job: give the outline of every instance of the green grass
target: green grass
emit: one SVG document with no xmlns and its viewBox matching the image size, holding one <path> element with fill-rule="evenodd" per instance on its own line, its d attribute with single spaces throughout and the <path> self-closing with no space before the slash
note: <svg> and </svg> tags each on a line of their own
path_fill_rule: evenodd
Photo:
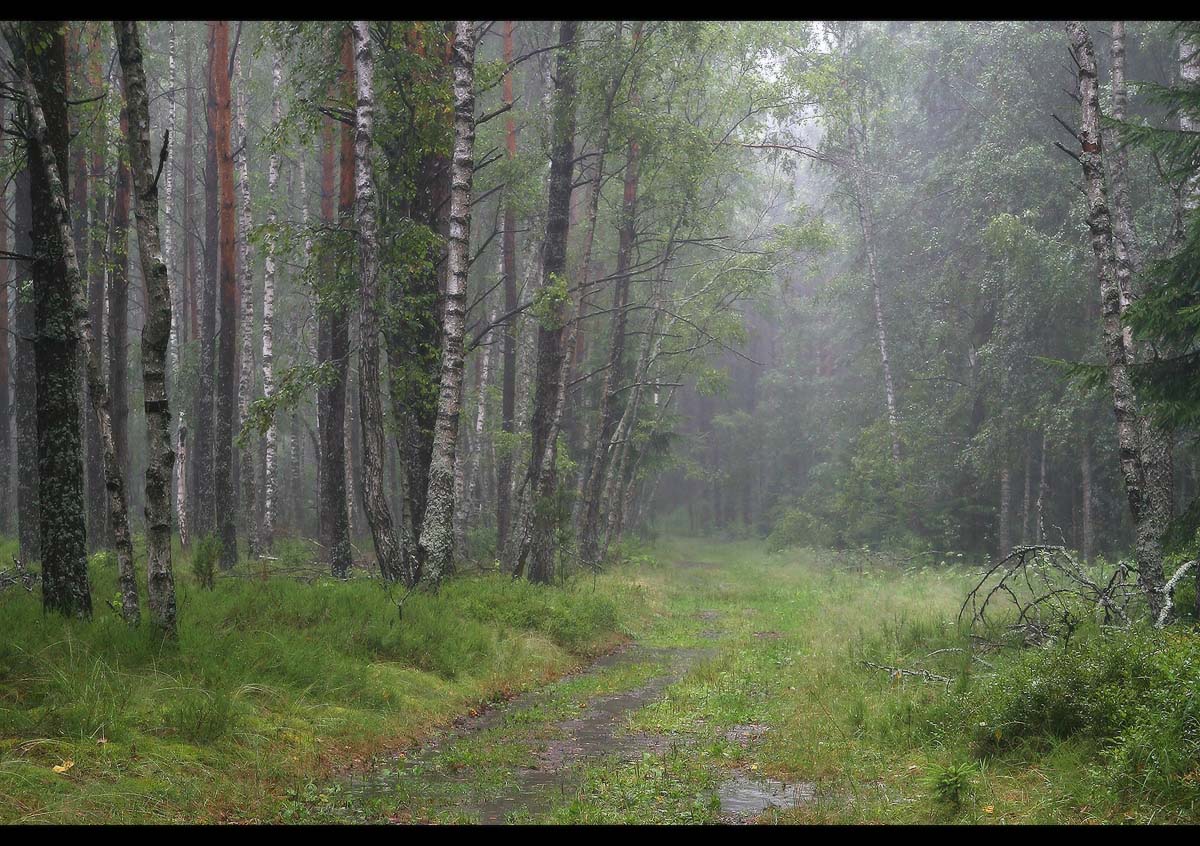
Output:
<svg viewBox="0 0 1200 846">
<path fill-rule="evenodd" d="M 259 578 L 247 563 L 208 591 L 192 583 L 186 556 L 176 558 L 180 627 L 178 643 L 164 642 L 146 627 L 130 631 L 106 602 L 117 595 L 115 567 L 103 556 L 92 561 L 95 619 L 83 622 L 42 615 L 39 594 L 10 589 L 0 599 L 0 821 L 200 821 L 278 818 L 292 793 L 369 754 L 409 744 L 479 704 L 546 681 L 623 640 L 628 622 L 642 608 L 637 590 L 613 580 L 547 589 L 497 575 L 462 577 L 447 583 L 437 595 L 415 592 L 398 607 L 403 590 L 388 591 L 374 580 L 300 582 L 286 577 Z"/>
<path fill-rule="evenodd" d="M 374 769 L 378 788 L 357 794 L 339 773 L 387 750 L 407 747 L 482 703 L 545 683 L 626 637 L 649 646 L 708 650 L 660 699 L 632 712 L 617 730 L 668 735 L 673 751 L 626 762 L 593 758 L 577 765 L 552 799 L 511 817 L 526 822 L 708 822 L 718 819 L 712 793 L 735 771 L 814 785 L 818 801 L 762 815 L 765 822 L 1194 822 L 1200 782 L 1200 646 L 1189 631 L 1078 632 L 1069 645 L 976 654 L 955 616 L 973 577 L 962 563 L 914 566 L 810 550 L 765 551 L 763 543 L 666 539 L 649 548 L 628 548 L 627 562 L 596 578 L 545 588 L 494 576 L 458 577 L 436 594 L 415 593 L 402 604 L 371 579 L 305 584 L 286 578 L 258 579 L 252 564 L 205 592 L 185 576 L 180 590 L 181 638 L 164 645 L 145 630 L 130 632 L 100 600 L 92 624 L 43 617 L 37 595 L 11 590 L 0 598 L 0 819 L 11 821 L 407 820 L 445 822 L 471 820 L 471 805 L 509 792 L 539 745 L 563 736 L 559 726 L 596 697 L 639 687 L 661 670 L 652 663 L 629 663 L 566 678 L 544 689 L 529 709 L 507 713 L 489 729 L 439 744 L 414 768 Z M 930 671 L 954 679 L 950 684 L 892 675 L 863 663 Z M 93 563 L 97 600 L 116 594 L 111 563 Z M 755 741 L 743 742 L 732 732 L 747 723 L 770 727 Z M 297 567 L 306 563 L 302 547 L 286 555 Z"/>
</svg>

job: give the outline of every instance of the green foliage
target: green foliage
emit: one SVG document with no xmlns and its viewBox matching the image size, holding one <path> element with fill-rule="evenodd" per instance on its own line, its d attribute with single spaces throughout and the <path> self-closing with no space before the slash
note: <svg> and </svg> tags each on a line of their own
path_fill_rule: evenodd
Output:
<svg viewBox="0 0 1200 846">
<path fill-rule="evenodd" d="M 773 552 L 796 546 L 805 546 L 815 548 L 827 548 L 835 545 L 836 539 L 834 530 L 820 518 L 798 508 L 788 508 L 776 519 L 767 540 L 768 549 Z"/>
<path fill-rule="evenodd" d="M 545 285 L 535 293 L 530 312 L 542 327 L 549 330 L 561 328 L 565 318 L 564 310 L 570 298 L 566 277 L 558 274 L 551 274 L 547 280 Z"/>
<path fill-rule="evenodd" d="M 112 570 L 116 568 L 117 562 L 116 554 L 110 550 L 100 550 L 89 556 L 89 567 L 96 569 L 108 569 Z"/>
<path fill-rule="evenodd" d="M 195 540 L 191 555 L 191 572 L 197 583 L 202 587 L 209 590 L 214 589 L 216 568 L 221 556 L 222 546 L 219 538 L 214 534 L 208 534 Z"/>
<path fill-rule="evenodd" d="M 959 805 L 972 786 L 972 779 L 978 772 L 978 767 L 969 761 L 943 766 L 934 764 L 925 780 L 928 787 L 936 800 L 955 806 Z"/>
</svg>

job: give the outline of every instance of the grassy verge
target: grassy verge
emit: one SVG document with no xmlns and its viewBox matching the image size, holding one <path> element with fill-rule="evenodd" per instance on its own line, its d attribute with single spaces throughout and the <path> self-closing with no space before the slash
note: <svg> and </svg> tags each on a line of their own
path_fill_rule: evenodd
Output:
<svg viewBox="0 0 1200 846">
<path fill-rule="evenodd" d="M 812 784 L 815 799 L 794 809 L 766 812 L 763 821 L 794 822 L 1016 823 L 1187 822 L 1196 820 L 1200 790 L 1200 709 L 1193 692 L 1200 683 L 1200 646 L 1192 632 L 1078 632 L 1072 643 L 978 655 L 954 618 L 971 577 L 962 566 L 892 567 L 849 561 L 836 565 L 828 554 L 801 549 L 767 555 L 759 544 L 662 543 L 655 556 L 663 563 L 633 577 L 653 595 L 662 594 L 667 610 L 643 637 L 669 643 L 700 644 L 720 629 L 717 652 L 669 690 L 666 698 L 634 715 L 630 729 L 674 734 L 689 745 L 686 759 L 588 771 L 588 787 L 545 819 L 561 821 L 687 821 L 712 817 L 702 797 L 732 771 Z M 894 674 L 864 664 L 931 670 L 951 683 Z M 738 726 L 769 726 L 756 743 L 735 742 Z"/>
<path fill-rule="evenodd" d="M 972 575 L 956 565 L 900 566 L 806 550 L 767 554 L 759 543 L 666 540 L 595 580 L 546 589 L 489 575 L 455 579 L 436 596 L 415 593 L 398 613 L 392 597 L 373 581 L 298 583 L 290 578 L 225 578 L 209 593 L 185 582 L 181 591 L 182 638 L 173 647 L 128 629 L 101 603 L 91 625 L 42 616 L 37 596 L 11 591 L 0 599 L 0 819 L 11 821 L 297 820 L 472 820 L 480 803 L 510 794 L 546 744 L 562 741 L 564 722 L 600 697 L 645 685 L 662 668 L 638 662 L 571 677 L 543 691 L 534 706 L 508 714 L 488 728 L 438 745 L 418 768 L 374 772 L 372 789 L 356 793 L 333 774 L 387 748 L 411 744 L 482 702 L 543 683 L 630 636 L 647 647 L 680 647 L 703 656 L 658 700 L 622 716 L 617 731 L 667 736 L 670 750 L 629 761 L 590 756 L 512 820 L 548 822 L 712 822 L 721 811 L 714 796 L 735 773 L 806 783 L 813 798 L 795 808 L 764 813 L 764 822 L 1194 822 L 1200 787 L 1200 645 L 1188 631 L 1078 632 L 1069 645 L 977 654 L 954 618 Z M 98 599 L 116 592 L 111 564 L 94 566 Z M 951 682 L 896 675 L 867 664 L 929 671 Z"/>
<path fill-rule="evenodd" d="M 0 821 L 94 822 L 280 820 L 290 800 L 335 771 L 386 747 L 410 744 L 477 706 L 551 679 L 621 642 L 646 606 L 640 590 L 615 578 L 545 589 L 496 575 L 455 578 L 436 595 L 415 592 L 397 607 L 400 596 L 367 579 L 306 584 L 282 576 L 260 579 L 245 565 L 242 575 L 218 579 L 214 591 L 202 590 L 184 575 L 179 588 L 180 639 L 164 644 L 145 628 L 130 631 L 105 603 L 117 593 L 114 567 L 101 559 L 91 565 L 97 614 L 90 624 L 42 615 L 39 595 L 12 588 L 0 597 Z M 187 559 L 181 559 L 176 572 L 188 573 Z"/>
</svg>

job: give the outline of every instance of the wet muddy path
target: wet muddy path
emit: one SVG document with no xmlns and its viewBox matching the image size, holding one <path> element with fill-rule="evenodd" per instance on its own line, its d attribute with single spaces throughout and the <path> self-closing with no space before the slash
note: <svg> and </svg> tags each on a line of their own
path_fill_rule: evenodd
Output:
<svg viewBox="0 0 1200 846">
<path fill-rule="evenodd" d="M 694 726 L 662 732 L 647 730 L 638 717 L 650 710 L 675 714 L 673 696 L 682 680 L 721 659 L 726 633 L 720 611 L 704 610 L 689 615 L 692 628 L 683 645 L 657 646 L 635 643 L 596 661 L 587 668 L 458 722 L 454 727 L 422 747 L 377 762 L 366 772 L 343 778 L 325 792 L 324 818 L 345 822 L 442 822 L 496 824 L 516 822 L 569 822 L 617 819 L 655 821 L 655 803 L 674 804 L 670 819 L 699 822 L 746 822 L 770 808 L 792 808 L 814 799 L 812 785 L 784 783 L 733 767 L 715 766 L 700 753 L 702 744 L 722 743 L 743 750 L 753 747 L 770 731 L 770 726 L 752 723 L 717 729 L 699 718 Z"/>
</svg>

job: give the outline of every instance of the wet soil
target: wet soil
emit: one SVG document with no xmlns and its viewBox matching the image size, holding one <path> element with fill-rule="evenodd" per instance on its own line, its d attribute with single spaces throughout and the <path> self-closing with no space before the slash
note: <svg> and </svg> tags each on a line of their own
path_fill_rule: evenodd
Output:
<svg viewBox="0 0 1200 846">
<path fill-rule="evenodd" d="M 575 716 L 540 724 L 536 709 L 551 704 L 555 688 L 580 674 L 574 674 L 548 687 L 526 692 L 502 705 L 464 719 L 439 738 L 418 749 L 384 762 L 366 775 L 352 777 L 339 784 L 348 815 L 367 801 L 415 794 L 426 800 L 442 796 L 438 810 L 486 824 L 506 823 L 514 814 L 527 818 L 550 810 L 557 802 L 566 801 L 579 790 L 583 765 L 600 760 L 630 762 L 650 753 L 658 756 L 686 749 L 692 741 L 689 737 L 628 731 L 628 718 L 636 711 L 656 701 L 702 659 L 714 655 L 712 648 L 671 648 L 634 645 L 599 659 L 583 672 L 594 674 L 647 663 L 653 666 L 650 676 L 629 689 L 590 698 Z M 815 793 L 811 783 L 787 783 L 734 769 L 715 791 L 722 822 L 747 822 L 770 808 L 789 808 L 813 800 Z M 498 740 L 527 750 L 515 756 L 532 763 L 502 765 L 502 783 L 478 784 L 480 773 L 474 766 L 449 763 L 447 754 L 460 739 L 524 723 L 539 725 L 535 731 Z M 758 742 L 770 727 L 754 723 L 731 727 L 725 738 L 746 748 Z M 710 623 L 721 617 L 718 611 L 701 611 L 695 616 Z M 722 635 L 717 628 L 700 633 L 707 640 Z M 397 821 L 409 821 L 406 813 L 390 817 Z M 770 638 L 774 631 L 755 633 Z"/>
</svg>

